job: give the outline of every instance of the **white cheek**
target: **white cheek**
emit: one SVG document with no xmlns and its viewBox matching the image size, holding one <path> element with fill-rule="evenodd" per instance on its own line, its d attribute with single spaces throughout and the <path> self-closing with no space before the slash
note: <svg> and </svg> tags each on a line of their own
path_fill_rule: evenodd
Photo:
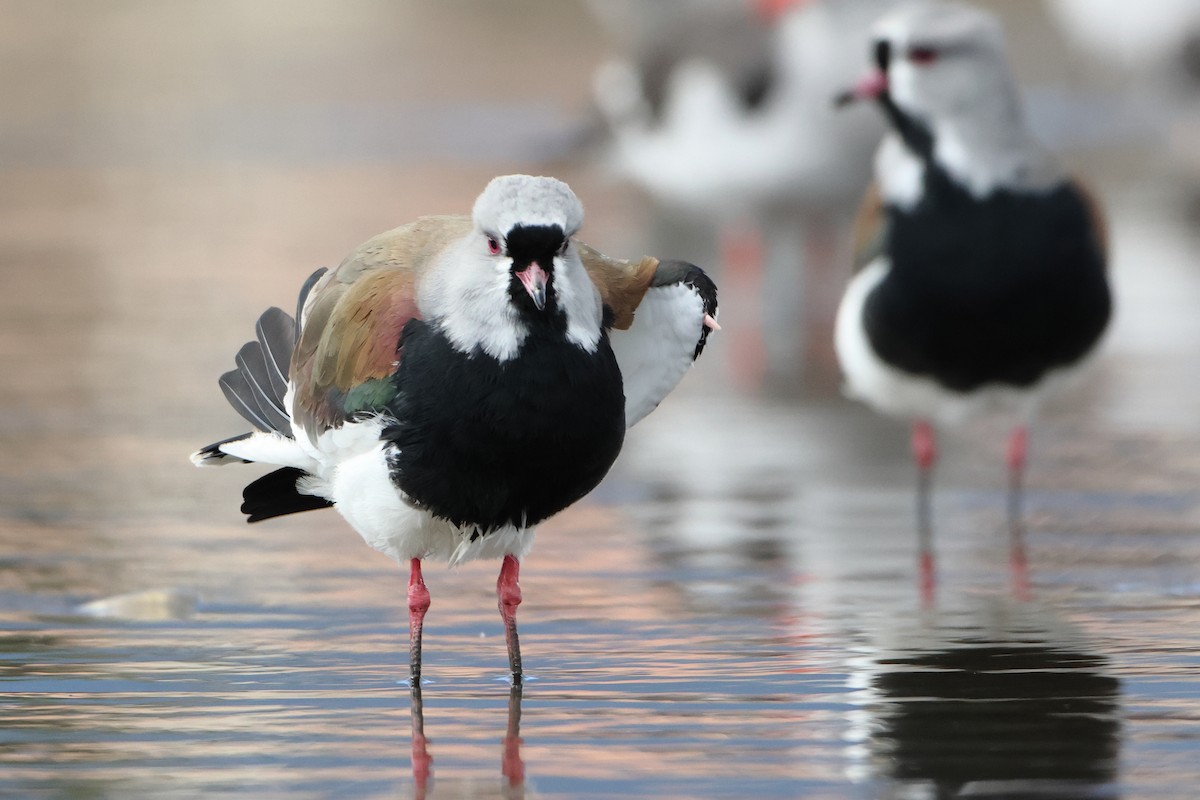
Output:
<svg viewBox="0 0 1200 800">
<path fill-rule="evenodd" d="M 528 331 L 510 302 L 509 291 L 511 259 L 488 256 L 481 258 L 478 253 L 451 249 L 445 261 L 439 265 L 421 290 L 420 305 L 425 318 L 436 322 L 456 349 L 466 354 L 479 349 L 501 362 L 515 357 Z"/>
<path fill-rule="evenodd" d="M 560 307 L 567 318 L 567 338 L 587 352 L 594 352 L 599 342 L 602 308 L 598 293 L 577 256 L 571 253 L 565 257 L 555 257 L 555 290 Z"/>
</svg>

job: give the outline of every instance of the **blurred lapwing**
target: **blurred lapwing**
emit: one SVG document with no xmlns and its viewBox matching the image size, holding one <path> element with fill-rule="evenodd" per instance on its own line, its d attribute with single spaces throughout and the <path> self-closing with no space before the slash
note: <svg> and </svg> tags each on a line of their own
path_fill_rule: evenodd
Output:
<svg viewBox="0 0 1200 800">
<path fill-rule="evenodd" d="M 713 231 L 726 271 L 722 290 L 738 295 L 738 316 L 725 320 L 737 358 L 733 370 L 754 385 L 766 379 L 779 388 L 793 388 L 808 359 L 808 331 L 831 323 L 811 296 L 816 281 L 833 272 L 861 189 L 870 176 L 869 158 L 885 128 L 869 110 L 838 114 L 828 101 L 859 65 L 871 23 L 897 0 L 594 0 L 590 4 L 623 45 L 626 53 L 605 63 L 595 74 L 594 95 L 609 132 L 608 167 L 644 190 L 661 210 L 670 237 L 693 243 Z M 685 222 L 686 237 L 677 230 Z"/>
<path fill-rule="evenodd" d="M 838 101 L 874 100 L 892 128 L 876 156 L 876 179 L 859 214 L 857 270 L 840 304 L 834 338 L 848 393 L 880 411 L 913 420 L 912 449 L 920 474 L 919 524 L 922 535 L 922 583 L 932 592 L 933 570 L 928 502 L 930 474 L 936 458 L 934 425 L 950 425 L 983 412 L 1002 412 L 1013 421 L 1007 460 L 1011 478 L 1010 515 L 1018 532 L 1020 487 L 1026 460 L 1027 430 L 1047 390 L 1081 367 L 1094 351 L 1108 323 L 1111 309 L 1103 226 L 1096 203 L 1031 136 L 1025 124 L 1017 88 L 1007 63 L 1002 28 L 990 14 L 963 5 L 922 3 L 888 14 L 874 26 L 874 70 Z M 1024 576 L 1024 549 L 1014 534 L 1014 572 Z"/>
<path fill-rule="evenodd" d="M 679 2 L 593 0 L 595 14 L 626 41 L 629 52 L 602 65 L 594 79 L 595 102 L 612 134 L 612 165 L 618 173 L 634 181 L 665 206 L 715 218 L 758 213 L 768 206 L 806 204 L 816 209 L 837 201 L 852 202 L 870 171 L 862 162 L 878 143 L 883 128 L 866 116 L 835 113 L 827 98 L 844 86 L 846 71 L 854 68 L 872 21 L 897 0 L 694 0 Z"/>
<path fill-rule="evenodd" d="M 566 184 L 552 178 L 517 175 L 493 179 L 476 201 L 472 216 L 426 217 L 368 240 L 334 269 L 315 272 L 301 289 L 296 320 L 274 307 L 258 320 L 257 340 L 244 346 L 219 384 L 233 407 L 258 430 L 210 445 L 191 456 L 198 466 L 260 461 L 280 468 L 246 486 L 242 508 L 250 522 L 333 505 L 373 548 L 411 566 L 409 588 L 411 671 L 414 686 L 420 681 L 422 624 L 430 599 L 422 577 L 421 560 L 432 558 L 454 564 L 481 558 L 503 559 L 496 590 L 506 629 L 512 680 L 522 680 L 515 616 L 520 597 L 518 562 L 532 546 L 535 525 L 580 499 L 600 482 L 621 450 L 626 429 L 654 409 L 686 372 L 716 327 L 716 286 L 692 264 L 646 258 L 636 264 L 610 259 L 574 238 L 583 220 L 582 205 Z"/>
</svg>

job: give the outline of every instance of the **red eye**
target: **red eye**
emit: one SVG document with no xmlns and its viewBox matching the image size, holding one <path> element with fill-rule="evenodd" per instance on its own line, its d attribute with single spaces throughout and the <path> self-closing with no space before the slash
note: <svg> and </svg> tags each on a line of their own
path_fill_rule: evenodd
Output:
<svg viewBox="0 0 1200 800">
<path fill-rule="evenodd" d="M 907 57 L 910 62 L 917 65 L 928 65 L 936 61 L 939 55 L 936 49 L 925 47 L 915 47 L 908 50 Z"/>
<path fill-rule="evenodd" d="M 489 253 L 493 255 L 498 255 L 501 251 L 500 241 L 495 237 L 488 236 L 487 241 Z"/>
</svg>

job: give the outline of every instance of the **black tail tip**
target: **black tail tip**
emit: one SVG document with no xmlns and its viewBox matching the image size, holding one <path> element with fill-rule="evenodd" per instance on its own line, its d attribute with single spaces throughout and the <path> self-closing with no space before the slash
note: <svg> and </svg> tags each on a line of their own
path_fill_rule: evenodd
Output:
<svg viewBox="0 0 1200 800">
<path fill-rule="evenodd" d="M 325 498 L 299 492 L 297 485 L 297 481 L 309 475 L 302 470 L 291 467 L 284 467 L 259 478 L 244 488 L 241 512 L 247 515 L 247 522 L 252 523 L 275 517 L 306 511 L 332 507 L 333 503 Z"/>
</svg>

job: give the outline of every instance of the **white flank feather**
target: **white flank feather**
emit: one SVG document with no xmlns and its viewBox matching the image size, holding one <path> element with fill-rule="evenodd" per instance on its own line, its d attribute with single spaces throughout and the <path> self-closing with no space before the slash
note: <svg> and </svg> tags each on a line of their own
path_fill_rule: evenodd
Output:
<svg viewBox="0 0 1200 800">
<path fill-rule="evenodd" d="M 412 506 L 392 482 L 383 442 L 378 444 L 368 452 L 348 459 L 337 465 L 331 484 L 334 506 L 371 547 L 403 563 L 413 558 L 445 560 L 452 565 L 479 558 L 500 558 L 507 554 L 523 557 L 533 545 L 533 528 L 519 529 L 508 527 L 470 541 L 474 528 L 462 528 Z"/>
<path fill-rule="evenodd" d="M 318 463 L 293 440 L 277 433 L 255 432 L 247 438 L 233 441 L 220 445 L 219 451 L 236 459 L 287 467 L 293 467 L 306 471 L 314 471 Z M 222 459 L 205 458 L 198 452 L 191 455 L 192 462 L 198 466 L 218 465 L 232 462 Z"/>
<path fill-rule="evenodd" d="M 612 331 L 611 343 L 622 373 L 626 403 L 626 426 L 631 427 L 656 408 L 662 400 L 678 383 L 694 361 L 694 353 L 703 327 L 704 309 L 702 299 L 695 290 L 684 284 L 673 284 L 649 289 L 637 310 L 633 326 L 627 331 Z"/>
</svg>

